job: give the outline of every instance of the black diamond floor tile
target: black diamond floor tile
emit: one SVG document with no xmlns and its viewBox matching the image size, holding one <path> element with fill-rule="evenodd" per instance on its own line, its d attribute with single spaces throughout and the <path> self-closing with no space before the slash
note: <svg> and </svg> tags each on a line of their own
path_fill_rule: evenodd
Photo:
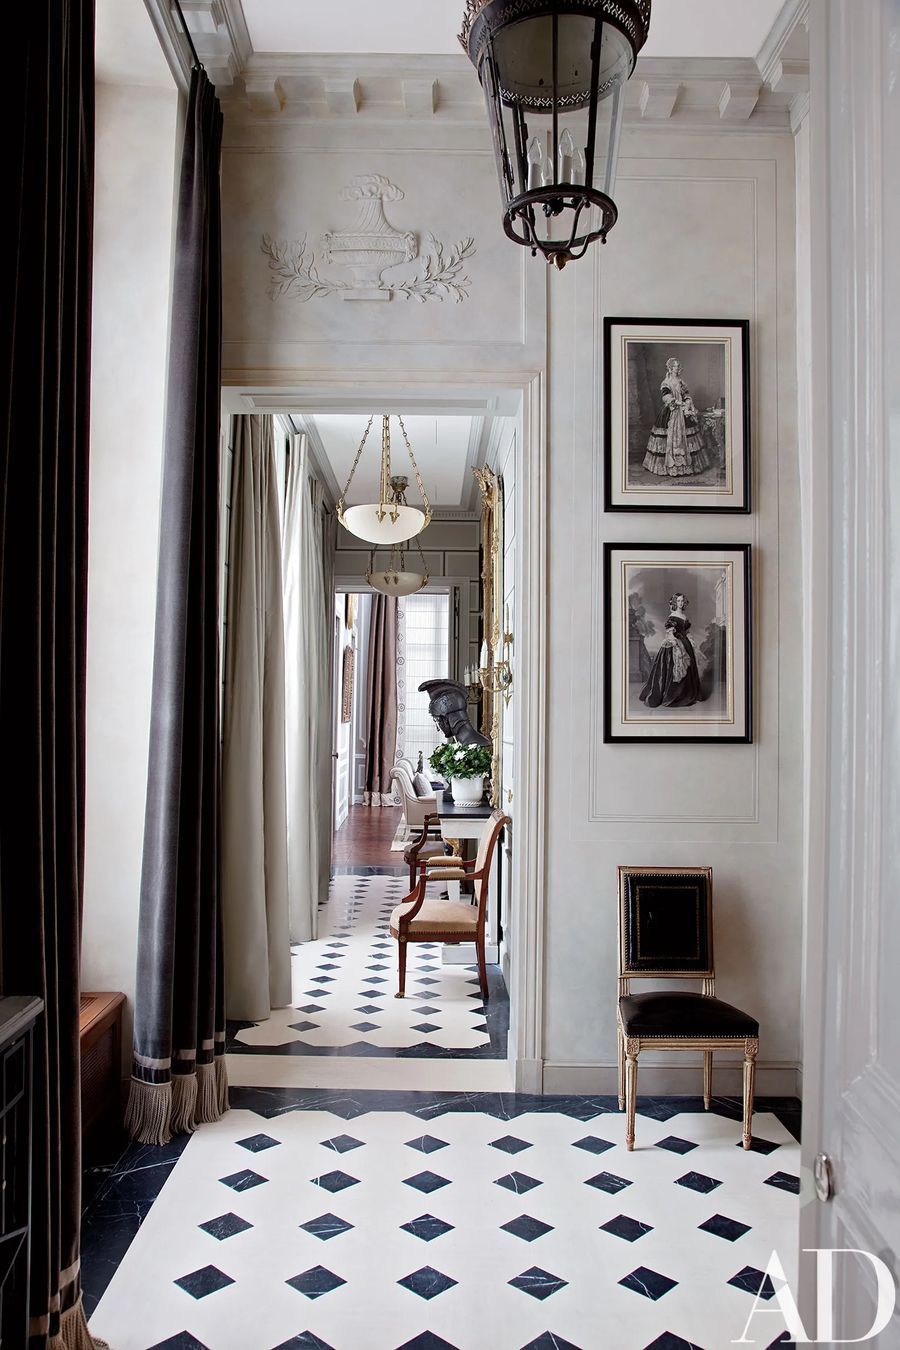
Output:
<svg viewBox="0 0 900 1350">
<path fill-rule="evenodd" d="M 591 1153 L 599 1155 L 613 1148 L 614 1144 L 606 1140 L 596 1136 L 586 1136 L 586 1137 L 574 1143 L 573 1147 L 579 1148 Z"/>
<path fill-rule="evenodd" d="M 768 1156 L 779 1148 L 780 1144 L 753 1135 L 749 1151 Z M 743 1144 L 741 1140 L 738 1140 L 735 1146 L 743 1149 Z"/>
<path fill-rule="evenodd" d="M 452 1230 L 455 1226 L 430 1214 L 425 1214 L 400 1226 L 400 1228 L 423 1241 L 430 1242 Z"/>
<path fill-rule="evenodd" d="M 359 1183 L 359 1179 L 351 1176 L 340 1170 L 336 1170 L 310 1180 L 313 1183 L 332 1193 L 336 1193 Z"/>
<path fill-rule="evenodd" d="M 300 1228 L 323 1241 L 329 1240 L 350 1230 L 355 1226 L 331 1213 L 327 1213 L 300 1225 Z"/>
<path fill-rule="evenodd" d="M 346 1134 L 342 1134 L 321 1142 L 322 1146 L 330 1149 L 340 1154 L 342 1154 L 364 1146 L 364 1142 Z"/>
<path fill-rule="evenodd" d="M 733 1242 L 751 1230 L 750 1226 L 717 1213 L 698 1226 L 701 1230 L 727 1240 Z"/>
<path fill-rule="evenodd" d="M 308 1330 L 275 1347 L 275 1350 L 332 1350 L 331 1346 L 313 1333 Z"/>
<path fill-rule="evenodd" d="M 615 1174 L 604 1171 L 586 1180 L 585 1184 L 606 1192 L 610 1194 L 616 1194 L 632 1184 L 631 1180 L 623 1178 Z"/>
<path fill-rule="evenodd" d="M 546 1299 L 567 1286 L 568 1282 L 553 1274 L 536 1267 L 532 1267 L 507 1282 L 509 1285 L 522 1291 L 541 1301 Z"/>
<path fill-rule="evenodd" d="M 313 1003 L 314 1004 L 304 1005 L 296 1010 L 308 1014 L 324 1011 L 324 1006 Z"/>
<path fill-rule="evenodd" d="M 491 1142 L 490 1146 L 507 1153 L 513 1155 L 532 1147 L 531 1143 L 511 1135 L 507 1135 Z"/>
<path fill-rule="evenodd" d="M 652 1226 L 621 1214 L 600 1226 L 601 1230 L 630 1242 L 634 1242 L 653 1230 Z"/>
<path fill-rule="evenodd" d="M 500 1226 L 502 1230 L 507 1232 L 527 1242 L 531 1242 L 553 1230 L 553 1226 L 526 1214 L 524 1214 Z"/>
<path fill-rule="evenodd" d="M 700 1346 L 670 1332 L 665 1331 L 644 1349 L 647 1350 L 703 1350 Z"/>
<path fill-rule="evenodd" d="M 800 1190 L 800 1180 L 798 1176 L 779 1171 L 766 1178 L 765 1184 L 783 1190 L 791 1194 L 798 1195 Z"/>
<path fill-rule="evenodd" d="M 726 1282 L 730 1285 L 743 1290 L 766 1301 L 770 1300 L 775 1294 L 775 1289 L 769 1276 L 759 1269 L 750 1266 L 746 1266 Z"/>
<path fill-rule="evenodd" d="M 370 1015 L 380 1013 L 382 1009 L 380 1005 L 366 1004 L 355 1009 L 355 1011 L 366 1015 Z"/>
<path fill-rule="evenodd" d="M 543 1183 L 541 1181 L 526 1174 L 515 1171 L 495 1180 L 495 1184 L 503 1187 L 517 1194 L 525 1194 Z"/>
<path fill-rule="evenodd" d="M 457 1348 L 430 1330 L 426 1330 L 419 1335 L 404 1343 L 398 1350 L 457 1350 Z"/>
<path fill-rule="evenodd" d="M 428 1265 L 398 1280 L 397 1283 L 421 1298 L 429 1301 L 453 1287 L 459 1282 Z"/>
<path fill-rule="evenodd" d="M 255 1153 L 261 1152 L 271 1148 L 279 1146 L 281 1141 L 275 1139 L 263 1133 L 262 1133 L 237 1141 L 238 1146 Z"/>
<path fill-rule="evenodd" d="M 204 1231 L 218 1240 L 222 1241 L 253 1227 L 253 1225 L 236 1214 L 230 1212 L 197 1225 Z"/>
<path fill-rule="evenodd" d="M 319 1028 L 320 1024 L 307 1019 L 294 1024 L 289 1024 L 291 1029 L 301 1032 Z"/>
<path fill-rule="evenodd" d="M 552 1332 L 547 1331 L 524 1346 L 521 1350 L 581 1350 L 577 1346 Z"/>
<path fill-rule="evenodd" d="M 426 1004 L 423 1006 L 418 1007 L 412 1010 L 416 1015 L 427 1016 L 438 1013 L 440 1009 L 436 1007 Z"/>
<path fill-rule="evenodd" d="M 655 1302 L 676 1286 L 678 1282 L 667 1277 L 646 1267 L 640 1266 L 617 1282 L 621 1285 Z"/>
<path fill-rule="evenodd" d="M 205 1344 L 185 1330 L 170 1337 L 164 1341 L 155 1344 L 149 1350 L 210 1350 Z"/>
<path fill-rule="evenodd" d="M 429 1134 L 425 1134 L 417 1138 L 406 1142 L 405 1146 L 419 1151 L 426 1154 L 432 1153 L 448 1146 L 447 1142 Z"/>
<path fill-rule="evenodd" d="M 344 1279 L 320 1265 L 311 1268 L 287 1280 L 286 1283 L 309 1299 L 315 1299 L 335 1290 L 346 1283 Z"/>
<path fill-rule="evenodd" d="M 429 1194 L 449 1184 L 449 1179 L 427 1170 L 403 1180 L 405 1184 L 425 1194 Z"/>
<path fill-rule="evenodd" d="M 665 1150 L 684 1155 L 698 1147 L 697 1143 L 675 1136 L 669 1136 L 657 1142 L 656 1146 Z"/>
<path fill-rule="evenodd" d="M 707 1194 L 722 1184 L 720 1181 L 701 1173 L 691 1171 L 676 1180 L 676 1184 L 703 1194 Z"/>
<path fill-rule="evenodd" d="M 234 1279 L 214 1266 L 208 1265 L 176 1279 L 174 1283 L 197 1300 L 204 1298 L 234 1283 Z"/>
<path fill-rule="evenodd" d="M 268 1179 L 249 1169 L 245 1169 L 225 1177 L 219 1178 L 220 1182 L 234 1190 L 240 1192 L 248 1190 L 260 1185 L 267 1183 Z"/>
</svg>

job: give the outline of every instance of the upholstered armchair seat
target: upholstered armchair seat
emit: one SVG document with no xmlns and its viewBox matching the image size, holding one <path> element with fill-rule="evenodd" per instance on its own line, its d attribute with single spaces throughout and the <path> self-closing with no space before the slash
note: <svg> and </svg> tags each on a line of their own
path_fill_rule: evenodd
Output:
<svg viewBox="0 0 900 1350">
<path fill-rule="evenodd" d="M 409 923 L 409 935 L 439 932 L 465 932 L 474 935 L 478 925 L 479 906 L 462 901 L 453 901 L 437 899 L 426 899 Z M 408 902 L 395 907 L 390 916 L 390 931 L 393 936 L 399 936 L 399 921 L 413 910 L 415 902 Z"/>
<path fill-rule="evenodd" d="M 759 1021 L 720 999 L 693 992 L 679 992 L 632 993 L 619 999 L 620 1019 L 625 1036 L 639 1039 L 708 1038 L 753 1038 L 759 1035 Z"/>
<path fill-rule="evenodd" d="M 403 853 L 404 861 L 408 864 L 414 864 L 416 860 L 421 861 L 438 857 L 442 858 L 446 857 L 446 847 L 443 839 L 437 839 L 420 843 L 418 839 L 406 845 Z"/>
</svg>

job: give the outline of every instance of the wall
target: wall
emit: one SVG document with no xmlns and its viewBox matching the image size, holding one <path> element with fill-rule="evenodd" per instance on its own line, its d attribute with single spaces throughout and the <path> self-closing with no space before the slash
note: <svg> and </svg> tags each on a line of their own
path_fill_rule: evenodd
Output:
<svg viewBox="0 0 900 1350">
<path fill-rule="evenodd" d="M 793 144 L 790 136 L 680 135 L 672 131 L 627 133 L 616 187 L 621 221 L 606 248 L 562 275 L 552 294 L 551 437 L 555 491 L 550 504 L 549 843 L 545 1087 L 613 1091 L 616 1035 L 610 1009 L 615 985 L 615 865 L 710 864 L 714 870 L 717 974 L 720 995 L 759 1016 L 763 1090 L 794 1091 L 798 1064 L 801 933 L 801 611 L 795 345 Z M 602 543 L 632 540 L 671 542 L 749 542 L 753 545 L 755 742 L 751 745 L 607 745 L 602 742 Z M 750 318 L 754 513 L 748 517 L 606 514 L 602 511 L 601 364 L 604 315 Z M 663 1070 L 644 1074 L 645 1090 L 695 1090 L 695 1071 L 668 1056 Z M 720 1088 L 737 1080 L 723 1074 Z"/>
<path fill-rule="evenodd" d="M 179 96 L 165 70 L 167 85 L 158 88 L 103 84 L 97 87 L 97 157 L 93 317 L 86 775 L 86 844 L 83 957 L 83 984 L 89 990 L 121 990 L 133 998 L 151 697 L 171 250 Z"/>
<path fill-rule="evenodd" d="M 537 889 L 546 942 L 540 1037 L 545 1089 L 615 1090 L 616 864 L 711 864 L 715 873 L 719 988 L 723 996 L 756 1012 L 762 1022 L 761 1090 L 794 1091 L 799 1056 L 801 712 L 801 598 L 798 526 L 794 264 L 794 150 L 787 116 L 768 105 L 757 122 L 720 120 L 716 104 L 702 127 L 691 110 L 667 124 L 633 122 L 625 132 L 617 192 L 621 220 L 607 243 L 558 275 L 504 239 L 485 125 L 441 115 L 384 122 L 380 114 L 306 118 L 289 107 L 278 118 L 235 107 L 225 125 L 226 381 L 249 406 L 312 406 L 313 379 L 363 404 L 367 389 L 427 390 L 541 381 L 549 468 L 546 484 L 519 458 L 517 492 L 545 490 L 549 552 L 543 580 L 548 612 L 546 782 L 528 762 L 516 765 L 514 797 L 540 796 L 546 819 L 546 883 L 537 864 L 524 880 Z M 748 746 L 603 745 L 601 545 L 629 540 L 750 542 L 754 547 L 756 743 Z M 606 515 L 602 509 L 602 322 L 605 314 L 751 319 L 754 513 L 749 517 Z M 347 305 L 338 295 L 270 298 L 271 271 L 259 245 L 263 233 L 316 246 L 323 232 L 350 224 L 353 207 L 338 196 L 353 173 L 388 174 L 407 194 L 385 208 L 392 225 L 452 240 L 474 237 L 467 299 Z M 643 1090 L 697 1089 L 693 1069 L 642 1069 Z M 515 533 L 515 569 L 521 578 L 537 537 L 530 526 Z M 519 658 L 538 596 L 518 594 Z M 512 724 L 522 728 L 534 692 L 519 682 Z"/>
</svg>

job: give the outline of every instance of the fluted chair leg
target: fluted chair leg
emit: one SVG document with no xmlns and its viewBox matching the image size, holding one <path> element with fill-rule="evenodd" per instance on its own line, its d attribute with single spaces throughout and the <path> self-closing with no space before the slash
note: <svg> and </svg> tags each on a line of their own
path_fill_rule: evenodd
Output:
<svg viewBox="0 0 900 1350">
<path fill-rule="evenodd" d="M 711 1103 L 712 1087 L 713 1055 L 712 1051 L 704 1051 L 703 1076 L 703 1089 L 704 1109 L 709 1111 Z"/>
<path fill-rule="evenodd" d="M 625 1052 L 626 1057 L 625 1076 L 626 1118 L 626 1151 L 632 1151 L 634 1147 L 637 1086 L 637 1048 L 632 1046 L 631 1042 L 626 1041 Z"/>
<path fill-rule="evenodd" d="M 752 1120 L 755 1090 L 756 1064 L 758 1053 L 758 1041 L 746 1043 L 743 1067 L 743 1128 L 742 1141 L 744 1150 L 750 1150 L 752 1143 Z"/>
</svg>

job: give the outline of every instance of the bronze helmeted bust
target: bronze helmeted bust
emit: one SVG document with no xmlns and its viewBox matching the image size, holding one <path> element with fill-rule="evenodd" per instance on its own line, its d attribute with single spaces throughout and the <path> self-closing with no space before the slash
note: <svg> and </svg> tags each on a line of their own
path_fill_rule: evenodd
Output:
<svg viewBox="0 0 900 1350">
<path fill-rule="evenodd" d="M 459 682 L 447 679 L 434 679 L 420 683 L 419 690 L 428 694 L 430 699 L 429 712 L 447 739 L 455 738 L 459 744 L 467 746 L 491 746 L 491 740 L 476 730 L 468 716 L 468 695 L 465 687 Z"/>
</svg>

